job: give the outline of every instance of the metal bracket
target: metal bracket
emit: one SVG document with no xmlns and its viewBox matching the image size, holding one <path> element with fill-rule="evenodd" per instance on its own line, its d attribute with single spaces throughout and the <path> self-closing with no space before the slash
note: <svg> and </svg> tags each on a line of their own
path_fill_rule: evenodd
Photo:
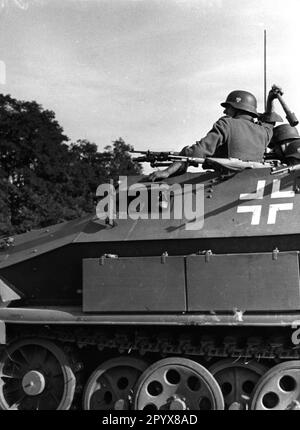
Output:
<svg viewBox="0 0 300 430">
<path fill-rule="evenodd" d="M 166 262 L 166 257 L 168 257 L 168 253 L 166 250 L 161 256 L 161 264 L 165 264 Z"/>
<path fill-rule="evenodd" d="M 209 262 L 211 257 L 213 254 L 212 250 L 202 250 L 204 251 L 199 251 L 195 254 L 198 255 L 204 255 L 205 257 L 205 262 Z"/>
<path fill-rule="evenodd" d="M 0 321 L 0 345 L 2 345 L 6 344 L 6 326 L 4 321 Z"/>
<path fill-rule="evenodd" d="M 233 317 L 235 321 L 239 322 L 243 322 L 243 315 L 244 311 L 242 310 L 240 310 L 236 308 L 234 308 L 233 311 L 234 316 Z"/>
<path fill-rule="evenodd" d="M 8 248 L 14 245 L 14 239 L 15 241 L 14 237 L 5 237 L 7 238 L 3 238 L 0 242 L 0 249 L 3 250 Z"/>
<path fill-rule="evenodd" d="M 272 258 L 273 260 L 277 260 L 278 259 L 278 255 L 280 251 L 279 250 L 277 247 L 272 251 Z"/>
<path fill-rule="evenodd" d="M 113 259 L 117 259 L 119 258 L 118 255 L 114 254 L 105 254 L 101 256 L 99 260 L 99 265 L 102 265 L 103 267 L 104 263 L 104 262 L 106 258 Z"/>
<path fill-rule="evenodd" d="M 116 226 L 117 226 L 117 224 L 114 218 L 109 218 L 108 215 L 105 219 L 105 221 L 104 221 L 106 225 L 111 227 L 112 228 Z"/>
<path fill-rule="evenodd" d="M 0 302 L 7 303 L 13 301 L 22 299 L 21 298 L 22 294 L 17 291 L 14 286 L 7 281 L 0 277 Z"/>
</svg>

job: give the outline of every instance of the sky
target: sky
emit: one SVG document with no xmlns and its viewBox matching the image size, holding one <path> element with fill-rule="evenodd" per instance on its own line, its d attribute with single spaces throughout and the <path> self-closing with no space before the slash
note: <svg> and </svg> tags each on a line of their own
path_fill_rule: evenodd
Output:
<svg viewBox="0 0 300 430">
<path fill-rule="evenodd" d="M 0 92 L 21 100 L 35 100 L 45 108 L 54 111 L 58 121 L 71 141 L 86 139 L 96 143 L 100 150 L 120 137 L 137 149 L 166 150 L 176 151 L 201 139 L 223 113 L 220 104 L 231 90 L 242 89 L 254 93 L 258 99 L 259 111 L 264 111 L 263 29 L 267 29 L 267 81 L 268 89 L 274 82 L 283 88 L 285 101 L 300 119 L 300 83 L 298 78 L 300 61 L 299 43 L 300 37 L 300 0 L 0 0 Z M 276 110 L 285 119 L 281 106 L 277 103 Z"/>
</svg>

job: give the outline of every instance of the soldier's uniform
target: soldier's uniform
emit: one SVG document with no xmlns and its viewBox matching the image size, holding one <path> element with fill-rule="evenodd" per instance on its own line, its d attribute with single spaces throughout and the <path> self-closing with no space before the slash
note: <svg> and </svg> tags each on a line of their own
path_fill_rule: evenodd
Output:
<svg viewBox="0 0 300 430">
<path fill-rule="evenodd" d="M 264 159 L 264 155 L 266 148 L 272 137 L 274 124 L 278 121 L 283 121 L 274 111 L 272 107 L 273 99 L 277 97 L 278 87 L 273 86 L 268 96 L 265 113 L 261 115 L 257 113 L 257 101 L 254 95 L 245 90 L 235 90 L 228 94 L 226 101 L 220 104 L 225 108 L 224 112 L 226 116 L 219 119 L 205 137 L 193 145 L 183 148 L 179 155 L 188 157 L 205 158 L 209 157 L 220 158 L 233 158 L 246 162 L 259 163 L 261 168 Z M 165 170 L 153 172 L 148 178 L 153 181 L 159 179 L 163 179 L 175 174 L 181 174 L 187 169 L 188 163 L 183 161 L 174 163 Z M 206 161 L 202 166 L 206 168 Z M 260 121 L 256 120 L 260 117 Z"/>
<path fill-rule="evenodd" d="M 241 114 L 234 117 L 223 117 L 219 119 L 205 137 L 191 146 L 183 148 L 179 155 L 204 158 L 208 157 L 233 158 L 237 158 L 244 161 L 251 161 L 262 162 L 265 150 L 272 137 L 273 124 L 264 122 L 255 122 L 252 116 L 247 114 Z"/>
</svg>

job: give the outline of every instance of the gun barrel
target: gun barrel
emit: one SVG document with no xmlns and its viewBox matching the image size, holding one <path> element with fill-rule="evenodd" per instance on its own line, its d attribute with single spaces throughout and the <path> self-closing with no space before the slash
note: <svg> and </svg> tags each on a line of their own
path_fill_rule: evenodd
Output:
<svg viewBox="0 0 300 430">
<path fill-rule="evenodd" d="M 180 154 L 178 152 L 170 151 L 154 151 L 146 150 L 148 151 L 131 150 L 130 153 L 139 153 L 147 155 L 158 156 L 176 155 L 176 156 Z"/>
<path fill-rule="evenodd" d="M 204 158 L 195 157 L 191 157 L 176 155 L 171 155 L 173 156 L 169 157 L 175 161 L 183 161 L 190 162 L 194 164 L 203 164 L 205 160 Z"/>
<path fill-rule="evenodd" d="M 170 163 L 165 165 L 168 165 L 176 161 L 186 162 L 191 165 L 196 166 L 204 163 L 204 158 L 200 158 L 192 157 L 182 156 L 177 152 L 168 152 L 160 151 L 162 152 L 146 151 L 142 151 L 132 150 L 131 153 L 135 153 L 144 154 L 141 156 L 133 159 L 134 161 L 141 162 L 147 162 L 151 163 L 152 167 L 158 163 L 168 162 Z M 160 166 L 164 166 L 161 163 Z"/>
<path fill-rule="evenodd" d="M 280 94 L 278 94 L 277 97 L 282 107 L 286 114 L 286 117 L 288 121 L 291 126 L 295 126 L 299 124 L 299 122 L 295 114 L 295 113 L 292 112 Z"/>
<path fill-rule="evenodd" d="M 295 165 L 289 166 L 288 166 L 284 168 L 277 170 L 273 170 L 271 171 L 271 175 L 283 173 L 287 172 L 288 173 L 300 170 L 300 164 Z"/>
<path fill-rule="evenodd" d="M 140 162 L 148 162 L 147 157 L 143 156 L 139 157 L 137 157 L 132 159 L 133 161 Z"/>
<path fill-rule="evenodd" d="M 171 165 L 172 163 L 172 161 L 167 162 L 163 162 L 156 161 L 149 163 L 152 165 L 150 166 L 154 168 L 159 167 L 167 167 Z"/>
<path fill-rule="evenodd" d="M 132 150 L 128 152 L 133 153 L 137 153 L 146 154 L 150 151 L 144 151 Z"/>
<path fill-rule="evenodd" d="M 275 168 L 271 171 L 271 175 L 279 174 L 284 173 L 289 171 L 289 167 L 286 167 L 281 169 L 275 170 Z"/>
</svg>

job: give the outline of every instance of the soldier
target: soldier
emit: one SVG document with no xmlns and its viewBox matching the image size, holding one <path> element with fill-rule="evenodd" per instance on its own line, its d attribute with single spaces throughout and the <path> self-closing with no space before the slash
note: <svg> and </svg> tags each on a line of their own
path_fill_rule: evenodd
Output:
<svg viewBox="0 0 300 430">
<path fill-rule="evenodd" d="M 300 164 L 300 140 L 294 140 L 294 141 L 290 143 L 284 151 L 284 155 L 287 165 L 292 166 L 290 165 L 295 165 Z"/>
<path fill-rule="evenodd" d="M 300 137 L 297 129 L 288 124 L 283 124 L 274 128 L 273 132 L 273 136 L 268 146 L 272 151 L 268 154 L 268 159 L 274 155 L 274 157 L 288 164 L 292 163 L 295 164 L 294 161 L 299 159 L 299 154 L 297 150 L 300 144 Z M 298 161 L 296 164 L 300 163 Z"/>
<path fill-rule="evenodd" d="M 282 92 L 279 87 L 273 86 L 268 95 L 267 106 L 266 112 L 261 117 L 257 112 L 257 101 L 254 95 L 246 91 L 238 90 L 231 92 L 224 103 L 220 104 L 225 108 L 224 112 L 225 116 L 220 118 L 213 126 L 206 136 L 192 146 L 183 148 L 179 155 L 204 158 L 206 157 L 235 158 L 245 161 L 261 162 L 266 148 L 271 139 L 274 125 L 276 121 L 281 121 L 281 119 L 273 110 L 273 100 Z M 153 181 L 169 177 L 170 175 L 181 174 L 186 168 L 186 163 L 179 161 L 174 163 L 166 169 L 153 172 L 148 178 Z M 260 122 L 254 119 L 260 117 Z"/>
</svg>

